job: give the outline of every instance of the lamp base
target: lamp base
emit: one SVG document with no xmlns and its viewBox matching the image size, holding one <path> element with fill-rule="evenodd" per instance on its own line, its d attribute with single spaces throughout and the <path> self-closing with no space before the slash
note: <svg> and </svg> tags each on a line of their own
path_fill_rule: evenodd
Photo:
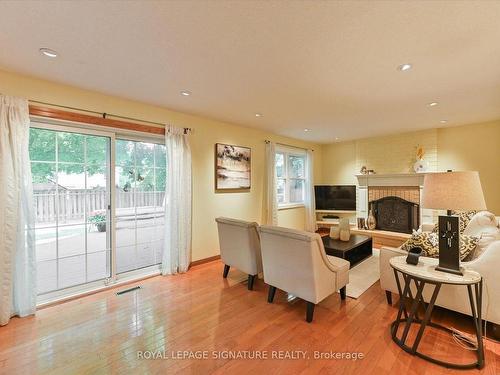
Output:
<svg viewBox="0 0 500 375">
<path fill-rule="evenodd" d="M 462 268 L 461 266 L 459 270 L 447 268 L 446 267 L 436 266 L 435 269 L 436 271 L 445 272 L 457 275 L 463 276 Z"/>
<path fill-rule="evenodd" d="M 448 216 L 439 216 L 439 226 L 438 230 L 439 234 L 439 264 L 435 269 L 442 272 L 446 272 L 458 275 L 462 275 L 460 267 L 459 235 L 459 218 L 456 216 L 446 215 Z"/>
</svg>

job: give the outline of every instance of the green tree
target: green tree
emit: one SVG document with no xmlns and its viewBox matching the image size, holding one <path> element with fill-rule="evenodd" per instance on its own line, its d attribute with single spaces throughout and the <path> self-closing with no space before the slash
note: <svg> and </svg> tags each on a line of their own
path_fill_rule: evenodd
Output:
<svg viewBox="0 0 500 375">
<path fill-rule="evenodd" d="M 43 129 L 31 128 L 30 133 L 29 148 L 34 183 L 45 183 L 56 180 L 56 154 L 58 162 L 57 166 L 58 170 L 67 174 L 82 174 L 86 154 L 86 165 L 87 171 L 90 175 L 105 174 L 109 163 L 108 148 L 109 138 L 105 137 L 55 131 Z M 115 160 L 118 172 L 116 182 L 119 187 L 125 190 L 134 187 L 144 191 L 164 191 L 166 174 L 165 168 L 166 164 L 165 146 L 156 144 L 121 140 L 117 140 L 115 144 Z"/>
</svg>

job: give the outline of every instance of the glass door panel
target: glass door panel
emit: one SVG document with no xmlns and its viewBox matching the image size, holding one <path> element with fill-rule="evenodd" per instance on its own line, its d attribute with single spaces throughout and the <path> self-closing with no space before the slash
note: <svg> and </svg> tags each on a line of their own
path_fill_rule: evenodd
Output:
<svg viewBox="0 0 500 375">
<path fill-rule="evenodd" d="M 93 135 L 53 129 L 46 129 L 33 127 L 30 131 L 30 156 L 32 168 L 36 222 L 35 230 L 37 259 L 38 293 L 43 294 L 105 278 L 111 277 L 111 243 L 109 206 L 111 201 L 110 192 L 110 173 L 111 137 Z"/>
<path fill-rule="evenodd" d="M 164 199 L 166 168 L 166 161 L 165 146 L 152 143 L 121 140 L 116 140 L 116 160 L 115 176 L 116 186 L 116 259 L 117 273 L 121 273 L 160 264 L 163 246 L 163 239 Z"/>
</svg>

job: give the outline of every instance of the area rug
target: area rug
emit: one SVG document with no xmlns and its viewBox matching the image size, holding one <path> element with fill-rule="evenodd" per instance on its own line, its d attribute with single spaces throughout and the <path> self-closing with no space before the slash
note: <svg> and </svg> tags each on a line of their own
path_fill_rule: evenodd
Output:
<svg viewBox="0 0 500 375">
<path fill-rule="evenodd" d="M 346 293 L 348 297 L 356 299 L 360 296 L 376 282 L 380 279 L 379 260 L 379 249 L 373 249 L 373 255 L 349 270 L 349 282 L 346 288 Z"/>
</svg>

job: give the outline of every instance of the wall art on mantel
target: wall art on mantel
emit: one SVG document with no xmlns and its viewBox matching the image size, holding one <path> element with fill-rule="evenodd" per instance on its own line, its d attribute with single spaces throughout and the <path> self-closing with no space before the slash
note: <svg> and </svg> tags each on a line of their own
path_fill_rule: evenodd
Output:
<svg viewBox="0 0 500 375">
<path fill-rule="evenodd" d="M 215 178 L 216 182 L 215 190 L 233 190 L 250 189 L 251 185 L 251 149 L 246 147 L 237 146 L 217 143 L 215 148 L 216 170 L 216 174 Z"/>
</svg>

